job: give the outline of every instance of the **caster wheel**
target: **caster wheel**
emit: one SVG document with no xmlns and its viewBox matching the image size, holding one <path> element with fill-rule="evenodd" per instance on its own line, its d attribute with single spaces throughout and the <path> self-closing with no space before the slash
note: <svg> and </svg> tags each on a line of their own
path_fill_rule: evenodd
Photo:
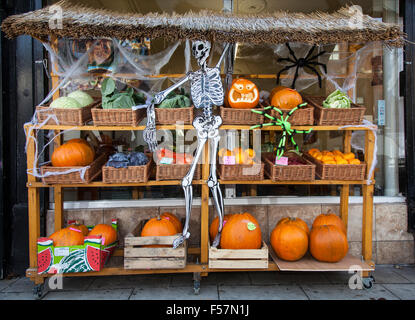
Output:
<svg viewBox="0 0 415 320">
<path fill-rule="evenodd" d="M 373 276 L 369 276 L 371 277 L 363 278 L 362 279 L 362 283 L 364 288 L 367 289 L 371 289 L 373 286 L 374 279 Z"/>
<path fill-rule="evenodd" d="M 44 284 L 38 284 L 40 285 L 36 285 L 33 290 L 33 294 L 35 299 L 39 300 L 44 296 L 45 292 L 44 288 Z"/>
</svg>

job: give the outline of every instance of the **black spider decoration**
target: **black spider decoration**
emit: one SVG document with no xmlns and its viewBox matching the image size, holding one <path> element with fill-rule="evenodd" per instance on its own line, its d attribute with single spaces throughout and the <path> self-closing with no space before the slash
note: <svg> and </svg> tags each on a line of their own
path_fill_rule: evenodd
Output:
<svg viewBox="0 0 415 320">
<path fill-rule="evenodd" d="M 279 84 L 280 78 L 281 73 L 294 67 L 296 67 L 296 69 L 293 81 L 291 87 L 293 89 L 295 88 L 295 84 L 298 77 L 299 68 L 307 68 L 317 75 L 319 83 L 319 87 L 321 88 L 322 82 L 321 76 L 317 70 L 316 70 L 315 66 L 319 65 L 324 68 L 325 73 L 327 73 L 327 69 L 326 65 L 317 61 L 312 61 L 327 52 L 326 51 L 322 51 L 312 56 L 312 54 L 317 46 L 315 45 L 310 49 L 305 58 L 297 58 L 294 52 L 288 43 L 285 43 L 290 53 L 287 58 L 279 58 L 277 62 L 286 61 L 292 63 L 291 65 L 288 65 L 279 71 L 277 75 L 277 85 Z M 289 57 L 292 56 L 292 58 Z"/>
</svg>

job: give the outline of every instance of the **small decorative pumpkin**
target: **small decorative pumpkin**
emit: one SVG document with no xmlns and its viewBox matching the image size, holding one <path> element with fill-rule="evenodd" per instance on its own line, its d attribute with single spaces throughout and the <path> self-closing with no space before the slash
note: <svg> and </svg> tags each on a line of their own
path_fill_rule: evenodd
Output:
<svg viewBox="0 0 415 320">
<path fill-rule="evenodd" d="M 288 88 L 284 86 L 276 86 L 275 89 L 274 87 L 270 93 L 269 100 L 271 101 L 276 92 L 277 92 L 283 89 Z"/>
<path fill-rule="evenodd" d="M 261 230 L 257 221 L 251 214 L 247 213 L 240 213 L 236 214 L 233 214 L 227 221 L 222 230 L 221 239 L 220 245 L 222 249 L 260 249 L 262 245 L 262 239 Z"/>
<path fill-rule="evenodd" d="M 317 226 L 324 225 L 334 225 L 344 232 L 344 233 L 347 237 L 347 233 L 345 225 L 339 216 L 329 211 L 328 213 L 323 213 L 317 216 L 314 221 L 312 227 L 313 228 Z"/>
<path fill-rule="evenodd" d="M 240 78 L 242 79 L 235 79 L 232 83 L 231 87 L 228 93 L 227 100 L 230 107 L 240 109 L 250 109 L 254 108 L 258 105 L 259 101 L 259 92 L 257 86 L 252 82 L 246 79 Z"/>
<path fill-rule="evenodd" d="M 114 243 L 117 239 L 117 232 L 113 226 L 105 224 L 98 224 L 90 231 L 88 235 L 90 236 L 94 235 L 96 236 L 101 235 L 103 240 L 103 245 L 105 246 Z"/>
<path fill-rule="evenodd" d="M 55 149 L 52 155 L 51 160 L 53 166 L 56 167 L 86 166 L 92 163 L 94 159 L 95 153 L 93 149 L 86 140 L 79 139 L 73 139 Z"/>
<path fill-rule="evenodd" d="M 172 236 L 177 234 L 177 230 L 173 222 L 167 219 L 163 219 L 159 216 L 155 217 L 157 218 L 153 218 L 147 221 L 143 228 L 141 232 L 141 237 L 152 236 Z M 151 247 L 155 248 L 164 247 L 171 247 L 171 245 L 146 245 L 145 247 Z"/>
<path fill-rule="evenodd" d="M 310 233 L 309 246 L 310 252 L 313 257 L 317 260 L 323 262 L 337 262 L 343 259 L 346 255 L 348 251 L 348 244 L 347 237 L 341 229 L 334 225 L 320 225 L 312 228 Z"/>
<path fill-rule="evenodd" d="M 301 96 L 296 90 L 289 88 L 285 88 L 276 92 L 273 96 L 271 100 L 271 105 L 280 109 L 284 110 L 288 110 L 292 109 L 296 107 L 303 102 L 303 100 Z"/>
<path fill-rule="evenodd" d="M 299 227 L 305 231 L 308 236 L 310 231 L 305 221 L 299 218 L 296 218 L 286 217 L 279 220 L 276 226 L 278 226 L 282 224 L 291 224 L 295 225 Z"/>
<path fill-rule="evenodd" d="M 83 245 L 84 243 L 84 236 L 82 232 L 82 231 L 75 227 L 68 227 L 63 229 L 62 229 L 53 233 L 50 237 L 53 241 L 53 245 L 57 247 L 63 247 L 70 246 Z"/>
<path fill-rule="evenodd" d="M 219 219 L 217 215 L 213 220 L 210 226 L 209 231 L 210 238 L 211 242 L 213 242 L 217 234 L 219 223 Z M 225 225 L 227 221 L 232 215 L 233 214 L 226 214 L 224 217 L 223 222 L 223 226 Z"/>
<path fill-rule="evenodd" d="M 183 230 L 182 224 L 180 220 L 177 216 L 172 213 L 168 212 L 164 212 L 166 213 L 161 214 L 160 218 L 170 220 L 174 225 L 176 227 L 177 233 L 181 233 Z"/>
<path fill-rule="evenodd" d="M 308 249 L 308 235 L 304 229 L 293 222 L 284 222 L 277 225 L 273 230 L 270 237 L 270 243 L 276 254 L 280 258 L 287 261 L 296 261 L 302 258 L 306 253 Z"/>
</svg>

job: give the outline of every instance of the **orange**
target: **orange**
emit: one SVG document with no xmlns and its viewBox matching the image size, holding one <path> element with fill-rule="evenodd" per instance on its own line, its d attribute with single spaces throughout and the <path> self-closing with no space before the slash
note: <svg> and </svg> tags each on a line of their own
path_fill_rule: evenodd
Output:
<svg viewBox="0 0 415 320">
<path fill-rule="evenodd" d="M 342 158 L 338 159 L 336 159 L 336 164 L 340 164 L 338 165 L 344 164 L 348 164 L 350 163 L 346 160 Z"/>
<path fill-rule="evenodd" d="M 316 159 L 320 161 L 322 161 L 323 155 L 321 154 L 319 154 L 315 156 L 315 160 Z"/>
<path fill-rule="evenodd" d="M 320 160 L 324 162 L 325 161 L 335 161 L 335 158 L 333 156 L 327 155 L 323 155 L 322 159 Z"/>
<path fill-rule="evenodd" d="M 256 154 L 254 150 L 249 148 L 250 149 L 246 149 L 243 154 L 244 158 L 244 162 L 247 162 L 249 160 L 253 160 L 251 159 L 255 158 Z"/>
<path fill-rule="evenodd" d="M 349 159 L 348 162 L 350 164 L 357 164 L 355 165 L 361 164 L 360 160 L 358 159 Z"/>
<path fill-rule="evenodd" d="M 332 164 L 336 165 L 337 163 L 333 160 L 326 160 L 322 162 L 325 164 Z"/>
<path fill-rule="evenodd" d="M 342 156 L 347 160 L 350 160 L 355 158 L 355 157 L 354 153 L 350 152 L 346 153 Z"/>
<path fill-rule="evenodd" d="M 334 155 L 343 156 L 343 153 L 341 151 L 337 150 L 333 150 L 332 152 Z"/>
<path fill-rule="evenodd" d="M 308 151 L 309 154 L 313 154 L 315 152 L 320 152 L 319 149 L 315 148 L 313 148 L 309 150 Z"/>
</svg>

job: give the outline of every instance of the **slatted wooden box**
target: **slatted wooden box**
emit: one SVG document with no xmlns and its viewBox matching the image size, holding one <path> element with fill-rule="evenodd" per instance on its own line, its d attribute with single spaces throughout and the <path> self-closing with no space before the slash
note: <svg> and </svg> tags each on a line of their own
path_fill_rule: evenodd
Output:
<svg viewBox="0 0 415 320">
<path fill-rule="evenodd" d="M 267 269 L 269 261 L 268 256 L 269 256 L 268 247 L 264 241 L 261 249 L 221 249 L 212 247 L 209 242 L 209 268 L 216 269 Z"/>
<path fill-rule="evenodd" d="M 182 269 L 186 267 L 187 255 L 187 240 L 177 248 L 169 247 L 153 248 L 155 247 L 142 247 L 145 245 L 168 245 L 172 246 L 173 242 L 181 234 L 170 236 L 140 237 L 141 231 L 143 227 L 148 220 L 142 220 L 131 234 L 127 235 L 124 240 L 124 269 Z"/>
</svg>

